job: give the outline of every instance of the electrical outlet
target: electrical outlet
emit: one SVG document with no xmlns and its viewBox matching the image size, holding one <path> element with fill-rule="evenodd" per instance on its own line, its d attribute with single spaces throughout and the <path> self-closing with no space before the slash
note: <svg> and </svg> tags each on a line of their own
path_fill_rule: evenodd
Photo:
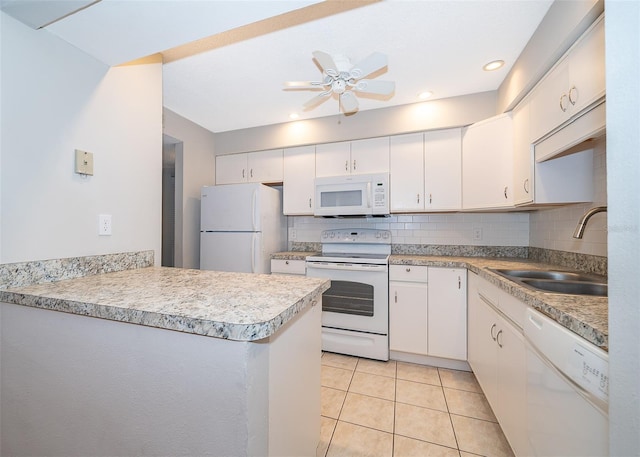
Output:
<svg viewBox="0 0 640 457">
<path fill-rule="evenodd" d="M 112 235 L 112 219 L 111 215 L 108 215 L 103 214 L 99 215 L 99 235 L 104 236 Z"/>
<path fill-rule="evenodd" d="M 290 240 L 296 240 L 297 236 L 297 230 L 293 228 L 291 228 L 289 232 L 289 236 Z"/>
<path fill-rule="evenodd" d="M 482 228 L 478 227 L 474 227 L 473 230 L 473 240 L 477 241 L 481 241 L 482 239 Z"/>
</svg>

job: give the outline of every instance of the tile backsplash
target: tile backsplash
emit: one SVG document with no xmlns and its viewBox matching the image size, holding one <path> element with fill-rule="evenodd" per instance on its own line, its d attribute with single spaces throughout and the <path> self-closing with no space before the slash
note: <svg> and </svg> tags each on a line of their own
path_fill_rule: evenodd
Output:
<svg viewBox="0 0 640 457">
<path fill-rule="evenodd" d="M 291 248 L 292 242 L 319 242 L 322 230 L 342 228 L 373 228 L 390 230 L 392 234 L 392 243 L 406 245 L 464 245 L 487 246 L 529 246 L 529 212 L 513 213 L 462 213 L 399 215 L 395 214 L 385 218 L 319 218 L 308 216 L 288 217 L 288 237 Z"/>
</svg>

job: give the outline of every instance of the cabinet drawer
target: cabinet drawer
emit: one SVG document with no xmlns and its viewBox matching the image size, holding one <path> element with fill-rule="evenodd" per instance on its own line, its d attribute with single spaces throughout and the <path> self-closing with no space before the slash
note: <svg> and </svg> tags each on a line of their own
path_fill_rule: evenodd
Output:
<svg viewBox="0 0 640 457">
<path fill-rule="evenodd" d="M 426 283 L 427 281 L 427 266 L 399 265 L 390 265 L 389 276 L 390 280 L 397 281 L 423 282 Z"/>
<path fill-rule="evenodd" d="M 283 274 L 306 275 L 306 261 L 302 260 L 293 260 L 275 259 L 271 259 L 271 274 Z"/>
</svg>

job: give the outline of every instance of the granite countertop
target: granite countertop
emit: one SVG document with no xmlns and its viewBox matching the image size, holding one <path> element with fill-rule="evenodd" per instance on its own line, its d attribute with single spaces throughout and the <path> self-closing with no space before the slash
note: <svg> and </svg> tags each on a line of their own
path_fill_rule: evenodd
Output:
<svg viewBox="0 0 640 457">
<path fill-rule="evenodd" d="M 321 252 L 313 251 L 309 252 L 305 251 L 286 251 L 284 252 L 278 252 L 271 255 L 271 259 L 282 260 L 306 260 L 306 258 L 310 256 L 319 255 Z"/>
<path fill-rule="evenodd" d="M 178 331 L 212 337 L 241 341 L 253 341 L 267 338 L 303 309 L 318 302 L 322 294 L 329 286 L 329 281 L 324 279 L 289 276 L 220 272 L 158 267 L 148 267 L 0 290 L 0 301 L 10 303 Z"/>
<path fill-rule="evenodd" d="M 467 268 L 523 302 L 527 305 L 543 313 L 593 344 L 608 351 L 608 298 L 604 297 L 558 294 L 531 290 L 515 282 L 509 280 L 489 270 L 491 268 L 530 268 L 545 269 L 554 268 L 562 270 L 568 270 L 567 268 L 521 259 L 487 258 L 475 257 L 422 256 L 418 255 L 391 255 L 390 260 L 390 265 L 419 265 L 458 268 Z"/>
</svg>

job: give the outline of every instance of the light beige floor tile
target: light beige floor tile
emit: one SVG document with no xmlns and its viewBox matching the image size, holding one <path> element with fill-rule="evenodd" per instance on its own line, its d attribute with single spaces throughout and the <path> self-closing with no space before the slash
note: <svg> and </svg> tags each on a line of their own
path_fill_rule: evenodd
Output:
<svg viewBox="0 0 640 457">
<path fill-rule="evenodd" d="M 321 417 L 321 421 L 320 440 L 316 450 L 316 457 L 325 457 L 336 425 L 337 424 L 337 420 L 325 417 Z"/>
<path fill-rule="evenodd" d="M 339 420 L 387 432 L 393 433 L 394 419 L 394 402 L 386 400 L 348 392 L 340 415 Z"/>
<path fill-rule="evenodd" d="M 440 379 L 437 368 L 428 366 L 403 362 L 397 362 L 397 378 L 407 380 L 435 385 L 441 385 Z"/>
<path fill-rule="evenodd" d="M 338 419 L 346 396 L 346 391 L 335 389 L 323 386 L 321 389 L 321 415 L 330 418 Z"/>
<path fill-rule="evenodd" d="M 354 371 L 358 361 L 357 357 L 327 352 L 322 354 L 321 364 Z"/>
<path fill-rule="evenodd" d="M 471 372 L 438 368 L 441 380 L 443 386 L 461 390 L 464 390 L 473 392 L 482 393 L 482 391 L 473 373 Z"/>
<path fill-rule="evenodd" d="M 460 450 L 489 457 L 513 457 L 513 453 L 500 427 L 497 423 L 480 420 L 456 415 L 451 415 L 458 444 Z"/>
<path fill-rule="evenodd" d="M 327 387 L 333 388 L 345 391 L 348 389 L 353 373 L 352 371 L 324 365 L 321 368 L 321 385 Z"/>
<path fill-rule="evenodd" d="M 386 362 L 368 359 L 359 359 L 356 367 L 356 371 L 385 376 L 396 378 L 396 362 L 391 360 Z"/>
<path fill-rule="evenodd" d="M 447 405 L 450 413 L 474 418 L 497 422 L 497 420 L 484 394 L 459 390 L 456 389 L 444 388 Z"/>
<path fill-rule="evenodd" d="M 445 412 L 400 403 L 396 403 L 395 426 L 395 432 L 396 434 L 453 448 L 457 447 L 456 441 L 449 414 Z"/>
<path fill-rule="evenodd" d="M 459 457 L 459 453 L 458 450 L 418 440 L 397 435 L 394 435 L 394 457 Z"/>
<path fill-rule="evenodd" d="M 394 378 L 361 372 L 355 372 L 349 387 L 349 392 L 352 392 L 393 401 L 395 398 L 395 385 L 396 381 Z"/>
<path fill-rule="evenodd" d="M 401 380 L 397 380 L 396 395 L 396 401 L 403 403 L 448 412 L 442 387 L 410 381 Z"/>
<path fill-rule="evenodd" d="M 328 450 L 327 457 L 391 457 L 393 449 L 393 434 L 339 421 L 334 432 L 333 438 Z"/>
</svg>

